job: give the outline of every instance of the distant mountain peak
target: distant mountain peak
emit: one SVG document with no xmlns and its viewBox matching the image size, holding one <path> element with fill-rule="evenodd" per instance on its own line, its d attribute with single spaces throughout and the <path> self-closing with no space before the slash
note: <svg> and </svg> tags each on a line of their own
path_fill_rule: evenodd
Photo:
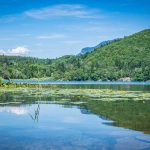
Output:
<svg viewBox="0 0 150 150">
<path fill-rule="evenodd" d="M 79 54 L 77 55 L 83 55 L 87 53 L 89 53 L 95 50 L 96 49 L 108 44 L 114 41 L 119 40 L 119 38 L 117 39 L 104 41 L 95 46 L 91 47 L 87 47 L 83 48 Z"/>
</svg>

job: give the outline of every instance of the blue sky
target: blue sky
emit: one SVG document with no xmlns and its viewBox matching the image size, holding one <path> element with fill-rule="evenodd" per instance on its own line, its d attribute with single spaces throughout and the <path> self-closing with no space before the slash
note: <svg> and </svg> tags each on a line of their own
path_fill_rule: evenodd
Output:
<svg viewBox="0 0 150 150">
<path fill-rule="evenodd" d="M 62 56 L 68 54 L 78 54 L 83 47 L 98 45 L 101 41 L 108 40 L 121 37 L 126 36 L 150 27 L 150 0 L 10 0 L 8 1 L 4 0 L 0 0 L 0 54 L 11 55 L 21 55 L 38 57 L 43 58 L 53 58 Z"/>
</svg>

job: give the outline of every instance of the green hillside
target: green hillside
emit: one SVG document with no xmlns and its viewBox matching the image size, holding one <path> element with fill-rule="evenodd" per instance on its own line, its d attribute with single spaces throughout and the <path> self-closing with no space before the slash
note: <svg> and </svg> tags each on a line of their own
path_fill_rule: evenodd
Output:
<svg viewBox="0 0 150 150">
<path fill-rule="evenodd" d="M 102 47 L 91 53 L 82 61 L 84 61 L 84 65 L 85 70 L 90 71 L 91 71 L 92 77 L 96 79 L 106 79 L 113 80 L 123 77 L 130 77 L 134 80 L 149 80 L 150 78 L 150 30 L 145 30 L 141 32 L 140 32 L 128 37 L 126 37 L 118 41 L 111 43 L 106 46 Z"/>
<path fill-rule="evenodd" d="M 133 80 L 140 81 L 146 81 L 150 80 L 150 29 L 147 29 L 138 33 L 110 43 L 101 47 L 90 53 L 80 56 L 74 56 L 70 55 L 61 57 L 56 59 L 41 59 L 28 57 L 10 56 L 0 56 L 0 76 L 4 78 L 11 78 L 15 79 L 22 78 L 20 79 L 37 78 L 41 78 L 48 77 L 53 80 L 117 80 L 121 78 L 129 77 Z"/>
</svg>

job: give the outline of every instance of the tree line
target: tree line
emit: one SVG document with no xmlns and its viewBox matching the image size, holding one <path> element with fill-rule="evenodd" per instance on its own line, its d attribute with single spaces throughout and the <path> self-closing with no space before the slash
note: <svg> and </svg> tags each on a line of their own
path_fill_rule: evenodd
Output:
<svg viewBox="0 0 150 150">
<path fill-rule="evenodd" d="M 121 78 L 129 77 L 135 81 L 146 81 L 150 80 L 150 29 L 148 29 L 116 41 L 114 41 L 96 49 L 92 52 L 77 56 L 71 55 L 64 56 L 56 59 L 41 59 L 30 57 L 10 56 L 6 56 L 0 55 L 0 77 L 7 79 L 20 79 L 41 78 L 48 78 L 52 80 L 79 80 L 77 81 L 86 80 L 93 80 L 98 81 L 96 80 L 109 81 L 107 80 L 113 81 L 117 80 Z"/>
</svg>

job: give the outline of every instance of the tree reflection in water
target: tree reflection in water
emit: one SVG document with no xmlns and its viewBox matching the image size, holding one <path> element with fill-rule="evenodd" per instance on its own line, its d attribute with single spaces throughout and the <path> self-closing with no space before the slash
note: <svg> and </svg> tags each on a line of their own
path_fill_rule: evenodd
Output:
<svg viewBox="0 0 150 150">
<path fill-rule="evenodd" d="M 33 115 L 29 113 L 29 115 L 34 122 L 38 122 L 39 120 L 40 107 L 39 103 L 37 107 L 34 111 L 34 114 Z"/>
<path fill-rule="evenodd" d="M 33 114 L 29 114 L 30 116 L 34 122 L 38 122 L 39 120 L 40 106 L 39 102 L 41 101 L 41 95 L 39 94 L 38 99 L 38 105 L 36 109 L 34 110 L 34 114 L 32 115 Z M 42 94 L 42 86 L 39 81 L 39 78 L 38 81 L 38 90 L 40 94 L 40 91 Z M 39 73 L 39 67 L 38 69 L 38 75 Z"/>
</svg>

